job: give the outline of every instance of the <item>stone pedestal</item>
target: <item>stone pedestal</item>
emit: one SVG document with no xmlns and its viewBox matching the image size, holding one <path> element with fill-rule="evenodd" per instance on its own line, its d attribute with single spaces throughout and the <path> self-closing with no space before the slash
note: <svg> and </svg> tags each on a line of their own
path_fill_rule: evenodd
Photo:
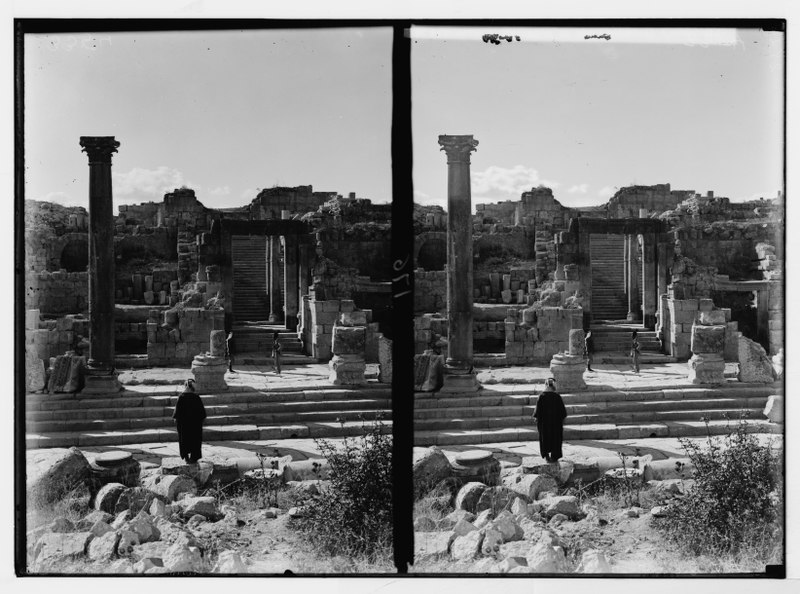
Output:
<svg viewBox="0 0 800 594">
<path fill-rule="evenodd" d="M 459 453 L 452 464 L 452 474 L 464 484 L 471 482 L 478 482 L 490 486 L 494 486 L 499 484 L 500 472 L 501 468 L 500 463 L 493 455 L 492 451 L 476 449 Z"/>
<path fill-rule="evenodd" d="M 195 387 L 197 392 L 201 394 L 227 390 L 228 388 L 224 378 L 226 372 L 228 368 L 228 362 L 224 356 L 217 356 L 206 354 L 202 354 L 194 357 L 192 362 L 191 369 L 195 379 Z"/>
<path fill-rule="evenodd" d="M 84 380 L 84 387 L 81 391 L 82 394 L 111 394 L 119 392 L 122 388 L 115 371 L 110 374 L 93 375 L 88 368 Z"/>
<path fill-rule="evenodd" d="M 701 354 L 694 354 L 690 359 L 688 363 L 689 367 L 689 379 L 693 384 L 716 385 L 721 384 L 725 382 L 724 374 L 725 364 L 723 355 L 719 353 L 705 353 Z"/>
<path fill-rule="evenodd" d="M 335 385 L 360 385 L 366 383 L 365 374 L 366 368 L 366 364 L 363 356 L 352 354 L 345 354 L 343 355 L 334 355 L 329 364 L 330 373 L 329 380 Z"/>
<path fill-rule="evenodd" d="M 550 369 L 556 383 L 556 391 L 562 393 L 587 389 L 583 377 L 586 368 L 586 361 L 583 355 L 575 355 L 564 353 L 559 353 L 553 356 L 550 365 Z"/>
<path fill-rule="evenodd" d="M 366 365 L 365 357 L 366 345 L 366 324 L 366 317 L 364 312 L 341 313 L 337 323 L 333 328 L 332 351 L 334 356 L 329 364 L 330 375 L 329 380 L 336 385 L 358 385 L 366 383 L 365 375 Z"/>
<path fill-rule="evenodd" d="M 462 367 L 448 365 L 444 368 L 443 384 L 440 393 L 466 393 L 479 391 L 481 387 L 477 380 L 475 372 L 471 369 L 465 369 Z"/>
</svg>

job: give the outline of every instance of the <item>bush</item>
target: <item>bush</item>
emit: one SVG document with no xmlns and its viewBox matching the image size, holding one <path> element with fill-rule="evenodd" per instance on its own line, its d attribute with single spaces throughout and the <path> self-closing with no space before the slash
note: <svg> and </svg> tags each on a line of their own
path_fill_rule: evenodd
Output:
<svg viewBox="0 0 800 594">
<path fill-rule="evenodd" d="M 772 450 L 772 441 L 762 445 L 754 435 L 748 433 L 746 420 L 740 420 L 737 425 L 724 436 L 724 448 L 718 439 L 709 437 L 706 448 L 685 439 L 680 442 L 694 466 L 694 486 L 682 497 L 678 498 L 668 507 L 665 518 L 657 523 L 668 539 L 680 544 L 682 550 L 693 555 L 705 554 L 716 555 L 737 554 L 746 549 L 768 559 L 781 540 L 782 478 L 780 459 Z"/>
<path fill-rule="evenodd" d="M 299 522 L 301 532 L 308 543 L 319 553 L 334 556 L 339 555 L 377 562 L 391 554 L 392 532 L 392 437 L 383 433 L 384 427 L 379 419 L 370 427 L 365 427 L 365 433 L 355 438 L 345 438 L 340 446 L 323 439 L 316 442 L 328 464 L 329 484 L 305 503 L 303 516 Z"/>
</svg>

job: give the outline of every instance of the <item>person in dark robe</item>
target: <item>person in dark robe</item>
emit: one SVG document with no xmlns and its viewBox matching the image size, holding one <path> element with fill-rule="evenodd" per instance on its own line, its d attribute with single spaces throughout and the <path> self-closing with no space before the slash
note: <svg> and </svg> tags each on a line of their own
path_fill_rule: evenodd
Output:
<svg viewBox="0 0 800 594">
<path fill-rule="evenodd" d="M 555 388 L 555 380 L 551 378 L 546 381 L 545 388 L 538 397 L 533 417 L 536 421 L 539 438 L 540 452 L 541 456 L 551 463 L 556 462 L 562 457 L 563 422 L 567 414 L 562 398 Z"/>
<path fill-rule="evenodd" d="M 281 345 L 278 332 L 273 332 L 273 338 L 272 355 L 274 364 L 274 368 L 277 375 L 281 375 L 281 361 L 282 345 Z"/>
<path fill-rule="evenodd" d="M 180 457 L 188 463 L 195 463 L 203 457 L 201 451 L 202 443 L 202 427 L 207 415 L 201 399 L 194 389 L 194 380 L 188 379 L 183 391 L 178 398 L 173 416 L 178 434 Z"/>
</svg>

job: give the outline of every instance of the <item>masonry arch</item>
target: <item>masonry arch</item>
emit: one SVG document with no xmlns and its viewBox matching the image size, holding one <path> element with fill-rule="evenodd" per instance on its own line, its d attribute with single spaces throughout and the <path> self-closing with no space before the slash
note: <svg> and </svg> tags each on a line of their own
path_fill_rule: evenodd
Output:
<svg viewBox="0 0 800 594">
<path fill-rule="evenodd" d="M 447 237 L 445 232 L 426 232 L 419 235 L 415 238 L 415 244 L 414 255 L 415 267 L 423 269 L 427 271 L 439 271 L 444 270 L 447 260 Z"/>
<path fill-rule="evenodd" d="M 70 239 L 66 242 L 61 250 L 59 261 L 59 267 L 69 272 L 85 272 L 88 266 L 89 250 L 87 236 Z"/>
</svg>

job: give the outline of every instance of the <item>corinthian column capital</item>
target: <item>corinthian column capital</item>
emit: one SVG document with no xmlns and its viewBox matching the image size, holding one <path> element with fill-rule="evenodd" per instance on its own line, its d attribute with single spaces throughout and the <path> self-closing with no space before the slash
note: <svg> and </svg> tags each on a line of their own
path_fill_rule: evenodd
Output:
<svg viewBox="0 0 800 594">
<path fill-rule="evenodd" d="M 80 139 L 80 144 L 89 157 L 89 163 L 105 163 L 110 164 L 112 154 L 116 152 L 121 143 L 112 136 L 101 136 L 97 137 L 93 136 L 82 136 Z"/>
<path fill-rule="evenodd" d="M 473 135 L 440 135 L 438 139 L 441 149 L 447 153 L 448 164 L 453 163 L 470 163 L 470 156 L 471 152 L 475 151 L 479 141 L 473 139 Z"/>
</svg>

